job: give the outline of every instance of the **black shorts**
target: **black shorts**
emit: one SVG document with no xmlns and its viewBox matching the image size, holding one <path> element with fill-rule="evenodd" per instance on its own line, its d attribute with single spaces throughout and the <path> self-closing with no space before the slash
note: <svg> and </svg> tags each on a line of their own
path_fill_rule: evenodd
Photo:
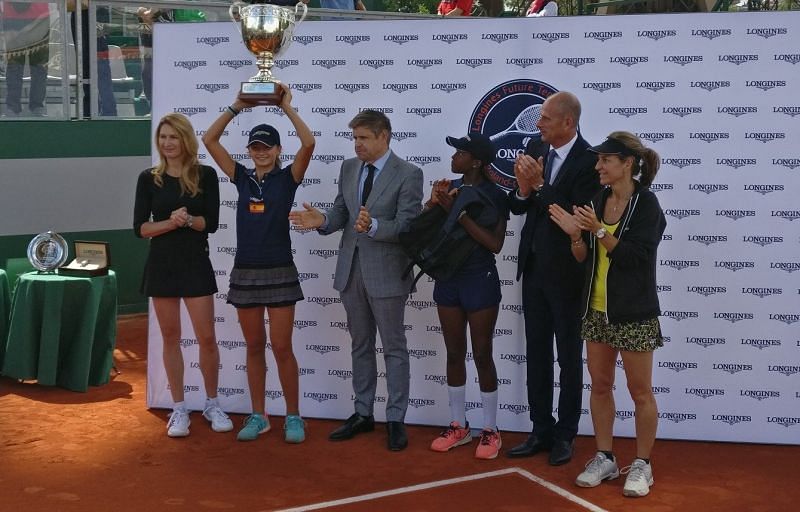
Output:
<svg viewBox="0 0 800 512">
<path fill-rule="evenodd" d="M 501 301 L 501 287 L 498 272 L 495 265 L 465 270 L 457 274 L 447 281 L 436 281 L 434 286 L 433 299 L 439 306 L 452 307 L 459 307 L 468 313 L 497 306 Z"/>
</svg>

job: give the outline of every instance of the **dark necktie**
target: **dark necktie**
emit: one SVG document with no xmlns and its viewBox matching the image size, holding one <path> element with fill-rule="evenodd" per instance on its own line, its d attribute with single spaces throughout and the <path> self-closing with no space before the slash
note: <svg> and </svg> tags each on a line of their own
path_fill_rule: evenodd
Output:
<svg viewBox="0 0 800 512">
<path fill-rule="evenodd" d="M 554 162 L 557 157 L 557 153 L 556 153 L 555 149 L 551 149 L 548 153 L 544 171 L 544 179 L 547 184 L 551 184 L 552 180 L 551 178 Z"/>
<path fill-rule="evenodd" d="M 373 186 L 374 175 L 376 168 L 373 164 L 367 164 L 368 172 L 363 187 L 361 204 L 363 207 L 366 203 Z"/>
</svg>

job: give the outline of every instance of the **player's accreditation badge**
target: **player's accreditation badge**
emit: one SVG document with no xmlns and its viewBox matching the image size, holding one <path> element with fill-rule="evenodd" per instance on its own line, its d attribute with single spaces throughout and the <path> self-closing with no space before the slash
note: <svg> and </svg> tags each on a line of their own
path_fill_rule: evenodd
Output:
<svg viewBox="0 0 800 512">
<path fill-rule="evenodd" d="M 249 203 L 249 212 L 252 214 L 263 214 L 265 210 L 265 205 L 263 200 L 257 199 L 251 197 Z"/>
</svg>

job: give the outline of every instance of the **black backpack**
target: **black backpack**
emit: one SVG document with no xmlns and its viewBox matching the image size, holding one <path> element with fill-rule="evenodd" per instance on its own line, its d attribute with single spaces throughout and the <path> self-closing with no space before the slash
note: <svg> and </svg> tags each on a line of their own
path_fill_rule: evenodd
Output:
<svg viewBox="0 0 800 512">
<path fill-rule="evenodd" d="M 462 211 L 466 210 L 467 214 L 480 225 L 486 227 L 493 227 L 499 220 L 498 212 L 491 199 L 480 189 L 470 186 L 462 186 L 449 213 L 437 204 L 411 220 L 407 228 L 398 234 L 400 244 L 411 260 L 403 275 L 412 271 L 414 264 L 421 269 L 414 279 L 414 285 L 421 278 L 422 274 L 427 274 L 436 280 L 447 280 L 454 276 L 479 244 L 469 235 L 457 221 L 458 217 Z"/>
</svg>

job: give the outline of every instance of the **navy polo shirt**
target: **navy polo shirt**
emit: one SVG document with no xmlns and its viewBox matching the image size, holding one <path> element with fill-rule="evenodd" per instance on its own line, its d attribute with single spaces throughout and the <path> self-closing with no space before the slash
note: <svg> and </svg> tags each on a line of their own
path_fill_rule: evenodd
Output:
<svg viewBox="0 0 800 512">
<path fill-rule="evenodd" d="M 284 168 L 276 167 L 259 181 L 254 169 L 248 169 L 238 162 L 235 167 L 233 183 L 238 191 L 237 218 L 236 230 L 237 236 L 237 249 L 234 265 L 282 266 L 293 262 L 290 235 L 289 216 L 298 186 L 291 172 L 291 164 Z"/>
</svg>

